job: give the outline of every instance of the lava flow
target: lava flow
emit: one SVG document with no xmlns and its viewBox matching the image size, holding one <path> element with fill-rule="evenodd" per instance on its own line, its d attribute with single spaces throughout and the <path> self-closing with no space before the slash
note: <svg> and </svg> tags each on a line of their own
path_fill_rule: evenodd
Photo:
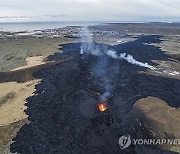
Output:
<svg viewBox="0 0 180 154">
<path fill-rule="evenodd" d="M 105 104 L 101 103 L 98 104 L 98 108 L 101 112 L 105 112 L 103 111 L 107 110 L 107 106 Z"/>
</svg>

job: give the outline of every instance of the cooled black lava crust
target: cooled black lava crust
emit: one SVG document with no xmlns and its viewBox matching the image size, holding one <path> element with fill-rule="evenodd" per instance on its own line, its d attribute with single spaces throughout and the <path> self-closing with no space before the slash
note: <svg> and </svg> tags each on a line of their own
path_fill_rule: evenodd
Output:
<svg viewBox="0 0 180 154">
<path fill-rule="evenodd" d="M 75 43 L 73 44 L 66 44 L 62 46 L 63 54 L 57 53 L 49 57 L 49 60 L 55 60 L 62 59 L 65 57 L 74 56 L 72 60 L 39 71 L 33 76 L 43 78 L 42 82 L 36 86 L 36 91 L 34 96 L 28 98 L 26 103 L 27 107 L 26 113 L 28 114 L 30 123 L 23 126 L 14 140 L 15 141 L 11 146 L 11 151 L 26 154 L 69 154 L 67 153 L 76 154 L 106 154 L 129 153 L 134 153 L 134 148 L 132 147 L 128 150 L 122 152 L 118 144 L 118 138 L 122 135 L 129 131 L 125 126 L 121 127 L 121 119 L 123 118 L 123 114 L 127 114 L 132 108 L 134 102 L 139 99 L 149 96 L 155 96 L 165 101 L 171 106 L 176 107 L 180 107 L 179 101 L 180 99 L 180 80 L 148 75 L 138 73 L 145 68 L 130 64 L 125 61 L 119 61 L 107 56 L 109 63 L 108 68 L 110 76 L 114 68 L 118 66 L 118 72 L 112 81 L 114 88 L 112 92 L 113 96 L 111 101 L 114 105 L 110 109 L 109 113 L 99 114 L 96 110 L 97 99 L 96 92 L 104 92 L 104 89 L 96 84 L 95 79 L 92 75 L 92 66 L 102 57 L 89 56 L 82 59 L 79 54 L 80 47 L 81 43 Z M 106 47 L 107 48 L 116 50 L 118 54 L 125 52 L 134 56 L 134 59 L 154 65 L 150 60 L 166 60 L 166 57 L 160 49 L 152 45 L 148 45 L 148 43 L 160 43 L 160 36 L 150 35 L 152 36 L 141 36 L 135 41 L 111 47 L 106 45 Z M 121 113 L 116 112 L 118 108 L 121 108 Z M 100 48 L 105 45 L 97 44 Z"/>
</svg>

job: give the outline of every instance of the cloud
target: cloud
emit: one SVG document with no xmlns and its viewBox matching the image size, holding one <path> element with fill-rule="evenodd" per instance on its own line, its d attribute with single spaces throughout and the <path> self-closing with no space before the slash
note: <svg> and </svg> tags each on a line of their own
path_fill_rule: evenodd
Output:
<svg viewBox="0 0 180 154">
<path fill-rule="evenodd" d="M 19 0 L 14 1 L 10 0 L 0 0 L 0 14 L 2 17 L 9 16 L 30 17 L 29 21 L 32 16 L 32 20 L 59 20 L 84 21 L 82 20 L 91 21 L 99 20 L 104 21 L 135 21 L 142 20 L 140 21 L 158 20 L 156 19 L 164 20 L 168 20 L 175 19 L 180 21 L 180 0 L 110 0 L 52 0 L 27 0 L 29 1 Z M 13 20 L 13 18 L 0 18 L 0 21 L 5 20 L 9 21 L 9 19 Z M 14 18 L 14 20 L 24 20 L 24 18 Z M 50 16 L 45 18 L 44 15 Z M 60 17 L 65 14 L 67 16 Z"/>
<path fill-rule="evenodd" d="M 58 20 L 58 19 L 60 20 L 64 18 L 66 16 L 64 15 L 45 15 L 41 16 L 0 16 L 0 21 L 42 21 L 40 20 L 47 21 Z"/>
</svg>

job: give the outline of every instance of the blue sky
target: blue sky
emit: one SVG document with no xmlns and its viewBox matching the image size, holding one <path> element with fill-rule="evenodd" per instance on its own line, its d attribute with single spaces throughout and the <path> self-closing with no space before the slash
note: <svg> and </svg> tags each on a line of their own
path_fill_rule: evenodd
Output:
<svg viewBox="0 0 180 154">
<path fill-rule="evenodd" d="M 180 21 L 180 0 L 0 0 L 0 22 L 19 21 L 144 21 L 142 22 L 151 21 Z"/>
</svg>

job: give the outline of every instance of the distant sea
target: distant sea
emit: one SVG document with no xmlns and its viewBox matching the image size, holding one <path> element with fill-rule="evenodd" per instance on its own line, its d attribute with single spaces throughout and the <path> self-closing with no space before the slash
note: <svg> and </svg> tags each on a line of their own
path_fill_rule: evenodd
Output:
<svg viewBox="0 0 180 154">
<path fill-rule="evenodd" d="M 39 30 L 48 29 L 59 28 L 67 26 L 86 26 L 100 24 L 103 22 L 77 22 L 63 21 L 59 22 L 61 21 L 54 21 L 52 22 L 15 22 L 9 23 L 11 22 L 4 23 L 0 23 L 0 31 L 8 31 L 12 32 L 23 31 L 28 31 Z"/>
</svg>

